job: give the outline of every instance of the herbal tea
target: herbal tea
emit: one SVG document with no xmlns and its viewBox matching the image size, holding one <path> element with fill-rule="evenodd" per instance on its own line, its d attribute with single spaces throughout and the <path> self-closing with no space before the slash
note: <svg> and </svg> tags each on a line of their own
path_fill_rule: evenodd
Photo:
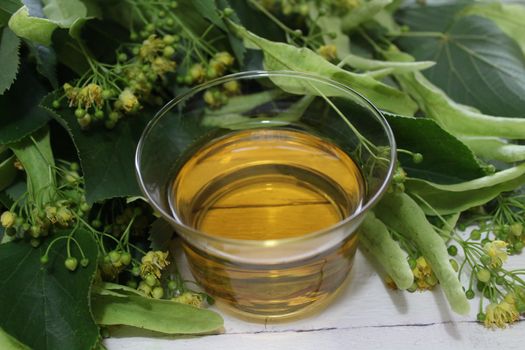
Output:
<svg viewBox="0 0 525 350">
<path fill-rule="evenodd" d="M 213 236 L 222 238 L 248 240 L 270 240 L 297 237 L 330 227 L 350 215 L 360 207 L 364 193 L 364 185 L 360 170 L 350 156 L 332 143 L 302 131 L 269 128 L 265 129 L 254 129 L 235 132 L 209 142 L 194 153 L 179 170 L 171 187 L 170 199 L 173 215 L 185 224 Z M 188 245 L 185 248 L 192 271 L 198 281 L 209 293 L 250 313 L 259 313 L 257 305 L 264 305 L 264 313 L 279 314 L 281 309 L 293 312 L 316 300 L 325 298 L 334 292 L 345 278 L 350 268 L 356 240 L 354 235 L 332 249 L 307 260 L 286 262 L 261 268 L 233 261 L 225 261 Z"/>
<path fill-rule="evenodd" d="M 303 132 L 281 129 L 255 129 L 235 133 L 211 142 L 200 149 L 185 163 L 178 173 L 173 185 L 172 200 L 174 214 L 184 223 L 208 234 L 228 238 L 256 240 L 287 238 L 302 235 L 326 228 L 345 218 L 360 206 L 363 194 L 363 183 L 359 169 L 351 158 L 333 144 Z"/>
</svg>

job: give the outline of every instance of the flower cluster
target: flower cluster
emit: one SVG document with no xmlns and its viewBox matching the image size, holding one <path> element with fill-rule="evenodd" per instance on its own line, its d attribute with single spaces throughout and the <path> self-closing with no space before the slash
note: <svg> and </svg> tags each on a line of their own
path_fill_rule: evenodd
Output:
<svg viewBox="0 0 525 350">
<path fill-rule="evenodd" d="M 125 116 L 134 114 L 145 105 L 161 105 L 171 92 L 173 76 L 179 85 L 192 85 L 222 76 L 231 69 L 235 61 L 230 53 L 223 51 L 219 52 L 203 38 L 198 38 L 177 16 L 173 9 L 178 6 L 176 1 L 165 1 L 154 3 L 143 1 L 133 1 L 128 4 L 134 13 L 140 14 L 137 21 L 130 24 L 130 42 L 122 44 L 116 51 L 114 63 L 100 63 L 83 50 L 90 69 L 74 83 L 66 83 L 63 87 L 63 93 L 51 104 L 58 110 L 67 100 L 67 106 L 74 109 L 79 125 L 84 129 L 96 124 L 102 124 L 111 130 Z M 238 87 L 228 86 L 209 93 L 205 99 L 210 107 L 217 107 L 225 103 L 228 96 L 240 92 Z"/>
<path fill-rule="evenodd" d="M 498 303 L 490 303 L 487 307 L 485 312 L 484 321 L 485 326 L 489 328 L 505 328 L 509 324 L 513 323 L 519 320 L 519 313 L 516 307 L 516 300 L 514 294 L 510 293 L 505 296 L 503 300 Z"/>
<path fill-rule="evenodd" d="M 168 256 L 168 252 L 156 251 L 149 251 L 142 257 L 140 267 L 139 274 L 142 280 L 139 284 L 137 289 L 145 295 L 158 299 L 162 298 L 164 295 L 164 289 L 162 288 L 160 280 L 162 271 L 171 263 L 167 260 Z"/>
<path fill-rule="evenodd" d="M 519 315 L 525 312 L 525 285 L 519 276 L 524 273 L 519 270 L 506 270 L 503 265 L 509 258 L 508 243 L 500 240 L 493 240 L 485 239 L 481 241 L 471 239 L 459 242 L 467 258 L 462 266 L 468 263 L 472 270 L 469 286 L 465 293 L 468 299 L 474 298 L 476 294 L 471 286 L 475 283 L 481 299 L 480 308 L 477 317 L 478 321 L 483 322 L 488 328 L 503 328 L 519 319 Z M 490 303 L 483 309 L 483 302 L 486 298 Z M 476 232 L 473 237 L 478 238 Z"/>
<path fill-rule="evenodd" d="M 9 210 L 3 212 L 0 217 L 1 224 L 5 229 L 6 235 L 16 238 L 29 238 L 34 246 L 38 246 L 41 239 L 51 234 L 55 229 L 69 227 L 75 222 L 77 217 L 82 217 L 88 212 L 90 208 L 85 199 L 82 187 L 82 181 L 78 171 L 79 166 L 75 163 L 67 163 L 63 162 L 63 165 L 57 168 L 60 186 L 56 188 L 49 188 L 49 192 L 37 194 L 38 198 L 30 198 L 27 192 L 15 201 Z"/>
<path fill-rule="evenodd" d="M 518 193 L 513 193 L 509 194 L 503 194 L 498 197 L 491 206 L 494 209 L 487 211 L 483 208 L 478 208 L 481 213 L 475 213 L 471 219 L 462 224 L 462 229 L 471 224 L 477 224 L 479 227 L 471 232 L 471 238 L 475 240 L 483 239 L 488 240 L 493 235 L 497 239 L 507 243 L 507 250 L 512 254 L 517 254 L 522 251 L 525 243 L 525 195 Z"/>
<path fill-rule="evenodd" d="M 127 267 L 131 264 L 132 258 L 130 252 L 120 249 L 116 249 L 111 251 L 106 255 L 103 258 L 99 265 L 102 276 L 107 280 L 113 280 Z"/>
<path fill-rule="evenodd" d="M 225 51 L 222 51 L 215 54 L 206 64 L 198 63 L 192 65 L 187 71 L 185 75 L 178 75 L 177 80 L 178 84 L 192 85 L 197 84 L 223 76 L 235 63 L 234 57 L 229 53 Z M 204 94 L 203 98 L 206 104 L 212 108 L 217 108 L 227 103 L 229 96 L 240 94 L 240 84 L 236 81 L 231 81 L 224 84 L 220 87 L 215 87 L 207 90 Z"/>
<path fill-rule="evenodd" d="M 77 81 L 75 87 L 67 82 L 63 87 L 63 96 L 53 102 L 53 107 L 60 108 L 62 99 L 66 98 L 69 107 L 75 108 L 75 115 L 81 127 L 86 128 L 96 121 L 104 122 L 106 128 L 113 128 L 123 116 L 132 114 L 140 110 L 143 102 L 154 100 L 151 96 L 157 81 L 165 78 L 166 74 L 175 72 L 177 65 L 174 57 L 176 50 L 176 44 L 179 38 L 169 34 L 159 37 L 155 34 L 151 34 L 141 43 L 129 45 L 128 53 L 132 54 L 131 59 L 123 50 L 117 56 L 117 63 L 113 65 L 103 64 L 90 59 L 92 71 Z"/>
</svg>

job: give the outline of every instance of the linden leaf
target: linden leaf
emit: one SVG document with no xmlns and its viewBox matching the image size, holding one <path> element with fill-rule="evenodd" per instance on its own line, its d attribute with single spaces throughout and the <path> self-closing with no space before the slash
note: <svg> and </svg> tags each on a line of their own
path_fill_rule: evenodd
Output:
<svg viewBox="0 0 525 350">
<path fill-rule="evenodd" d="M 95 295 L 92 300 L 93 306 L 93 313 L 98 323 L 102 325 L 127 325 L 141 328 L 168 334 L 197 334 L 215 332 L 219 330 L 223 325 L 223 320 L 220 315 L 210 310 L 202 309 L 196 307 L 167 300 L 154 299 L 130 294 L 126 299 L 120 296 L 104 295 Z"/>
<path fill-rule="evenodd" d="M 68 28 L 79 18 L 83 18 L 87 16 L 87 9 L 83 2 L 79 0 L 43 0 L 44 6 L 43 11 L 47 18 L 61 27 Z"/>
<path fill-rule="evenodd" d="M 18 0 L 3 0 L 1 1 L 0 2 L 0 26 L 3 26 L 7 24 L 9 19 L 13 13 L 17 11 L 22 5 L 20 1 Z"/>
<path fill-rule="evenodd" d="M 476 2 L 475 4 L 466 8 L 462 13 L 465 15 L 476 15 L 487 18 L 495 22 L 502 31 L 517 42 L 520 46 L 523 52 L 525 53 L 525 32 L 523 29 L 523 23 L 525 23 L 525 7 L 523 3 L 508 3 L 494 2 L 484 3 Z"/>
<path fill-rule="evenodd" d="M 378 107 L 388 111 L 405 115 L 412 115 L 418 106 L 403 92 L 365 75 L 353 73 L 343 69 L 329 62 L 308 48 L 300 48 L 287 44 L 268 40 L 258 36 L 242 27 L 230 22 L 230 24 L 237 33 L 252 48 L 258 48 L 264 52 L 264 67 L 268 70 L 289 70 L 317 74 L 334 80 L 350 87 L 362 94 Z M 281 79 L 278 83 L 273 79 L 275 83 L 284 89 L 283 84 L 298 91 L 307 92 L 311 94 L 317 93 L 307 86 L 298 86 L 300 82 L 289 79 Z M 331 92 L 323 91 L 329 97 Z M 335 93 L 336 89 L 330 89 Z"/>
<path fill-rule="evenodd" d="M 522 117 L 525 109 L 525 56 L 519 45 L 502 31 L 493 21 L 479 16 L 459 16 L 465 5 L 456 5 L 417 7 L 401 13 L 401 21 L 409 26 L 414 33 L 421 32 L 423 36 L 403 38 L 400 43 L 403 49 L 419 60 L 428 60 L 435 61 L 436 65 L 422 72 L 430 81 L 443 90 L 456 102 L 472 106 L 487 114 L 509 117 Z"/>
<path fill-rule="evenodd" d="M 2 62 L 2 68 L 0 71 L 0 95 L 2 95 L 14 82 L 18 72 L 20 59 L 19 55 L 20 39 L 8 28 L 3 28 L 0 44 L 0 62 Z"/>
<path fill-rule="evenodd" d="M 49 113 L 38 105 L 39 102 L 47 92 L 46 88 L 41 82 L 36 71 L 28 64 L 22 64 L 16 81 L 6 93 L 0 96 L 0 109 L 2 113 L 0 120 L 0 144 L 8 144 L 19 140 L 43 126 L 49 121 L 50 117 Z"/>
<path fill-rule="evenodd" d="M 54 350 L 58 349 L 79 350 L 91 350 L 99 340 L 99 333 L 90 311 L 89 299 L 91 282 L 95 274 L 98 248 L 90 233 L 80 228 L 74 234 L 90 263 L 84 268 L 79 266 L 74 273 L 63 267 L 66 256 L 66 240 L 62 239 L 54 243 L 49 253 L 49 262 L 43 267 L 39 260 L 49 245 L 50 239 L 36 249 L 24 241 L 15 241 L 0 245 L 0 291 L 0 309 L 2 313 L 0 320 L 0 327 L 11 336 L 34 350 Z M 56 233 L 54 237 L 69 235 L 70 231 L 64 230 Z M 73 248 L 71 253 L 80 260 L 80 255 L 77 249 Z"/>
<path fill-rule="evenodd" d="M 443 129 L 433 120 L 425 118 L 410 118 L 384 113 L 387 120 L 393 131 L 399 148 L 423 154 L 423 159 L 422 163 L 414 163 L 411 156 L 399 152 L 399 160 L 409 176 L 439 183 L 455 183 L 485 176 L 485 174 L 478 161 L 470 149 L 458 139 Z M 449 156 L 454 153 L 454 157 Z"/>
<path fill-rule="evenodd" d="M 26 6 L 22 6 L 19 10 L 14 13 L 9 20 L 9 27 L 17 36 L 41 44 L 48 46 L 51 44 L 51 37 L 55 29 L 59 26 L 46 18 L 30 17 L 28 9 Z"/>
<path fill-rule="evenodd" d="M 150 232 L 149 238 L 150 244 L 150 248 L 153 250 L 169 250 L 169 245 L 174 234 L 174 230 L 168 222 L 161 218 L 158 218 L 151 224 L 149 232 Z"/>
</svg>

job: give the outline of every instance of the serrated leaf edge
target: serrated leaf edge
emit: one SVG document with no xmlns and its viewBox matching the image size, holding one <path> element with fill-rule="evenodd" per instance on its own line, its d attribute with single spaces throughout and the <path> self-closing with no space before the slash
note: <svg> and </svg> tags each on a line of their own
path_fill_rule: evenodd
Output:
<svg viewBox="0 0 525 350">
<path fill-rule="evenodd" d="M 19 37 L 13 32 L 18 41 L 18 42 L 15 49 L 16 59 L 16 64 L 15 71 L 10 80 L 8 83 L 7 87 L 2 91 L 0 91 L 0 96 L 4 94 L 5 92 L 9 91 L 15 81 L 19 71 L 20 65 L 20 53 L 21 41 Z M 4 27 L 4 31 L 8 30 L 12 32 L 8 27 Z M 3 34 L 2 32 L 2 36 L 3 38 Z M 0 44 L 1 46 L 1 41 Z"/>
</svg>

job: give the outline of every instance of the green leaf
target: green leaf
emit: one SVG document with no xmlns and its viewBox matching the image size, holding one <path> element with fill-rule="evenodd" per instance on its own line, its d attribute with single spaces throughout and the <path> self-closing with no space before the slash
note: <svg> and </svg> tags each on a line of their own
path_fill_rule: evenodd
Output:
<svg viewBox="0 0 525 350">
<path fill-rule="evenodd" d="M 0 2 L 0 27 L 5 25 L 8 23 L 9 19 L 13 13 L 15 13 L 22 5 L 21 1 L 19 0 L 3 0 L 1 1 Z"/>
<path fill-rule="evenodd" d="M 153 250 L 160 250 L 164 251 L 169 249 L 169 245 L 171 241 L 174 234 L 174 230 L 169 223 L 161 218 L 157 218 L 151 225 L 149 231 L 149 236 L 148 240 L 151 242 L 150 247 Z"/>
<path fill-rule="evenodd" d="M 449 22 L 446 31 L 424 34 L 432 30 L 433 23 L 431 17 L 443 18 L 443 14 L 438 7 L 432 7 L 433 11 L 425 11 L 425 15 L 417 14 L 417 18 L 408 21 L 416 34 L 420 30 L 422 36 L 404 38 L 400 43 L 402 48 L 419 60 L 429 60 L 436 61 L 436 65 L 424 72 L 425 76 L 457 102 L 473 106 L 485 113 L 510 117 L 522 117 L 525 109 L 525 56 L 520 47 L 490 20 L 477 16 L 458 17 L 452 16 L 448 18 Z"/>
<path fill-rule="evenodd" d="M 64 30 L 57 30 L 53 36 L 53 46 L 58 61 L 69 68 L 78 75 L 81 76 L 89 69 L 90 69 L 88 61 L 79 47 L 78 42 L 74 39 Z M 95 40 L 94 42 L 99 42 Z"/>
<path fill-rule="evenodd" d="M 58 93 L 49 94 L 41 103 L 69 133 L 76 147 L 85 179 L 86 199 L 91 203 L 114 197 L 123 197 L 141 194 L 135 175 L 134 158 L 135 149 L 145 125 L 153 115 L 152 111 L 145 110 L 120 122 L 114 129 L 108 130 L 101 126 L 93 130 L 81 130 L 72 108 L 63 108 L 57 111 L 51 108 L 52 101 L 58 97 Z"/>
<path fill-rule="evenodd" d="M 58 28 L 70 28 L 70 34 L 75 37 L 79 36 L 80 30 L 87 20 L 94 18 L 94 15 L 88 15 L 88 9 L 82 1 L 78 0 L 46 0 L 43 8 L 43 12 L 47 18 L 43 18 L 30 15 L 27 7 L 23 6 L 9 18 L 9 26 L 18 36 L 42 45 L 51 46 L 53 32 Z M 98 7 L 94 5 L 90 7 L 91 12 L 97 13 Z"/>
<path fill-rule="evenodd" d="M 79 0 L 43 0 L 44 5 L 43 10 L 44 13 L 49 20 L 64 28 L 69 28 L 77 19 L 87 17 L 87 9 L 83 2 Z"/>
<path fill-rule="evenodd" d="M 276 25 L 273 21 L 266 16 L 261 15 L 261 12 L 252 5 L 259 3 L 257 1 L 235 0 L 228 0 L 230 6 L 235 12 L 239 20 L 239 22 L 244 28 L 257 35 L 272 41 L 286 41 L 286 36 L 283 30 Z"/>
<path fill-rule="evenodd" d="M 19 10 L 14 13 L 9 20 L 9 28 L 20 37 L 41 44 L 48 46 L 51 44 L 51 39 L 53 32 L 59 26 L 48 19 L 29 16 L 28 10 L 26 6 L 22 6 Z"/>
<path fill-rule="evenodd" d="M 267 124 L 257 122 L 267 120 L 267 116 L 256 113 L 249 113 L 262 103 L 257 104 L 255 97 L 267 98 L 262 92 L 257 94 L 235 97 L 236 101 L 235 107 L 228 107 L 214 111 L 208 111 L 202 120 L 202 125 L 208 127 L 216 127 L 233 130 L 241 130 L 249 128 L 264 128 L 272 126 Z M 314 96 L 308 95 L 303 97 L 286 109 L 281 110 L 278 116 L 274 116 L 271 120 L 278 121 L 283 125 L 293 122 L 297 122 L 303 115 L 314 99 Z M 241 100 L 246 97 L 252 104 L 246 102 Z M 228 103 L 233 105 L 234 101 Z M 240 109 L 244 106 L 244 110 Z"/>
<path fill-rule="evenodd" d="M 0 61 L 2 64 L 2 68 L 0 71 L 0 95 L 2 95 L 13 83 L 17 75 L 20 59 L 19 55 L 20 39 L 7 27 L 3 29 L 0 44 Z"/>
<path fill-rule="evenodd" d="M 525 184 L 525 163 L 514 167 L 483 177 L 469 181 L 455 184 L 445 185 L 437 184 L 427 181 L 419 179 L 408 179 L 405 182 L 406 191 L 418 201 L 427 214 L 432 215 L 438 213 L 442 215 L 460 212 L 476 206 L 482 205 L 493 199 L 501 193 L 514 190 Z"/>
<path fill-rule="evenodd" d="M 45 110 L 39 107 L 38 104 L 43 97 L 47 93 L 46 89 L 38 79 L 38 75 L 34 69 L 27 64 L 23 64 L 20 69 L 19 76 L 11 88 L 4 95 L 0 96 L 0 109 L 2 113 L 0 120 L 0 144 L 5 144 L 17 141 L 45 125 L 50 120 L 50 114 Z"/>
<path fill-rule="evenodd" d="M 0 326 L 13 337 L 35 350 L 54 350 L 58 349 L 79 350 L 91 350 L 98 341 L 99 333 L 91 314 L 89 305 L 90 285 L 95 273 L 97 256 L 97 246 L 90 233 L 79 228 L 74 235 L 91 263 L 85 268 L 79 267 L 75 272 L 71 272 L 64 267 L 66 257 L 66 239 L 61 239 L 52 245 L 49 255 L 49 262 L 44 266 L 39 262 L 51 239 L 35 249 L 25 241 L 15 241 L 0 245 L 0 291 L 0 307 L 2 314 Z M 71 233 L 68 231 L 59 231 L 54 237 L 64 236 Z M 80 254 L 72 243 L 72 253 L 80 259 Z"/>
<path fill-rule="evenodd" d="M 186 32 L 188 35 L 196 40 L 202 40 L 198 39 L 208 28 L 210 23 L 208 21 L 196 8 L 196 2 L 192 0 L 180 0 L 182 1 L 177 1 L 178 5 L 173 11 L 176 16 L 176 20 L 181 26 L 182 30 Z M 212 30 L 212 32 L 208 33 L 209 37 L 213 37 L 217 33 Z"/>
<path fill-rule="evenodd" d="M 443 129 L 434 120 L 423 118 L 410 118 L 389 114 L 384 114 L 395 135 L 398 148 L 408 150 L 415 153 L 422 153 L 423 161 L 418 164 L 414 163 L 411 156 L 399 152 L 399 159 L 403 167 L 410 177 L 418 178 L 439 183 L 455 183 L 476 178 L 483 177 L 485 173 L 471 150 L 455 137 Z"/>
<path fill-rule="evenodd" d="M 14 202 L 18 200 L 20 205 L 24 205 L 26 199 L 21 197 L 27 192 L 27 184 L 25 180 L 19 178 L 2 192 L 4 196 L 2 200 L 2 204 L 7 207 L 10 207 Z"/>
<path fill-rule="evenodd" d="M 30 350 L 29 348 L 8 334 L 1 328 L 0 329 L 0 348 L 4 350 Z"/>
<path fill-rule="evenodd" d="M 56 54 L 53 48 L 39 44 L 35 43 L 28 43 L 28 46 L 32 54 L 36 60 L 36 68 L 39 74 L 45 77 L 49 81 L 53 88 L 57 88 L 58 86 L 57 72 L 56 69 L 57 59 Z"/>
<path fill-rule="evenodd" d="M 426 114 L 437 122 L 447 131 L 458 137 L 470 135 L 475 136 L 505 137 L 511 139 L 523 139 L 525 134 L 525 119 L 521 118 L 509 118 L 486 115 L 459 104 L 450 99 L 445 93 L 434 85 L 419 72 L 415 72 L 395 75 L 404 88 L 412 97 L 418 101 L 421 107 Z"/>
<path fill-rule="evenodd" d="M 365 2 L 361 3 L 355 10 L 349 11 L 347 15 L 343 17 L 342 22 L 342 27 L 344 32 L 348 32 L 359 26 L 362 23 L 367 21 L 371 19 L 382 10 L 390 4 L 392 3 L 392 0 L 372 0 Z"/>
<path fill-rule="evenodd" d="M 362 94 L 369 99 L 377 106 L 386 110 L 404 115 L 412 115 L 416 108 L 415 103 L 404 93 L 396 89 L 382 83 L 368 76 L 352 73 L 330 63 L 314 52 L 306 48 L 299 48 L 283 43 L 273 42 L 260 37 L 250 32 L 243 28 L 232 23 L 232 25 L 240 36 L 241 36 L 251 45 L 259 48 L 263 50 L 265 59 L 264 63 L 267 70 L 290 70 L 320 75 L 332 79 L 350 87 Z M 294 85 L 296 82 L 288 80 L 280 82 Z M 330 94 L 324 91 L 328 97 Z M 313 90 L 308 93 L 315 93 Z"/>
<path fill-rule="evenodd" d="M 215 25 L 223 30 L 226 30 L 226 27 L 222 19 L 219 15 L 217 5 L 215 0 L 193 0 L 193 4 L 197 10 L 202 16 L 206 18 Z"/>
<path fill-rule="evenodd" d="M 477 3 L 466 8 L 460 13 L 463 15 L 477 15 L 491 20 L 506 34 L 517 42 L 521 48 L 524 53 L 525 51 L 525 31 L 522 29 L 525 22 L 525 7 L 523 3 L 510 4 L 506 4 L 498 2 L 493 2 L 491 3 Z"/>
<path fill-rule="evenodd" d="M 100 19 L 107 15 L 102 9 L 101 7 L 102 3 L 98 0 L 81 0 L 87 10 L 87 16 L 90 17 L 98 18 Z"/>
<path fill-rule="evenodd" d="M 390 11 L 386 9 L 382 9 L 374 15 L 373 20 L 378 24 L 385 29 L 390 33 L 396 33 L 400 31 L 400 27 L 396 22 Z"/>
<path fill-rule="evenodd" d="M 437 1 L 428 1 L 424 3 L 417 3 L 407 6 L 403 6 L 400 10 L 395 13 L 395 17 L 401 24 L 406 25 L 412 30 L 420 30 L 418 28 L 424 24 L 428 31 L 437 32 L 442 32 L 446 31 L 450 24 L 462 10 L 463 10 L 468 6 L 473 4 L 474 0 L 439 0 Z"/>
<path fill-rule="evenodd" d="M 69 29 L 69 35 L 73 38 L 80 41 L 82 40 L 81 33 L 82 35 L 82 30 L 87 21 L 88 21 L 94 18 L 95 17 L 84 17 L 82 18 L 77 18 L 71 25 Z"/>
<path fill-rule="evenodd" d="M 0 162 L 0 191 L 2 191 L 11 185 L 16 177 L 17 172 L 14 164 L 16 158 L 15 155 L 11 155 L 10 157 Z"/>
<path fill-rule="evenodd" d="M 463 136 L 459 139 L 472 150 L 481 158 L 488 160 L 495 160 L 510 163 L 520 162 L 525 160 L 525 145 L 514 144 L 500 138 L 494 137 Z"/>
<path fill-rule="evenodd" d="M 98 324 L 105 325 L 126 325 L 168 334 L 198 334 L 215 332 L 221 329 L 223 325 L 223 321 L 220 315 L 212 311 L 166 300 L 162 300 L 130 295 L 126 298 L 104 295 L 95 295 L 92 299 L 92 307 L 93 313 Z"/>
</svg>

